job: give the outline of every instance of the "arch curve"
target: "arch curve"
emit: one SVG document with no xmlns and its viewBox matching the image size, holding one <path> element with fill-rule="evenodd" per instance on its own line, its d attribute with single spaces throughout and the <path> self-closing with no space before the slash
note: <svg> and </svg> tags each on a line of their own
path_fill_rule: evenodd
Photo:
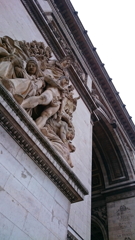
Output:
<svg viewBox="0 0 135 240">
<path fill-rule="evenodd" d="M 107 232 L 106 231 L 104 226 L 98 218 L 92 215 L 91 220 L 91 227 L 92 225 L 91 230 L 91 240 L 108 240 Z"/>
</svg>

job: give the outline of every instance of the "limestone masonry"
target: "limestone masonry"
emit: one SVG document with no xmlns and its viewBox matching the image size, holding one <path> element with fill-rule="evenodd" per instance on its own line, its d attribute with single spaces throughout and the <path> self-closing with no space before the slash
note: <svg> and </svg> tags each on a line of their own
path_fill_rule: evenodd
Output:
<svg viewBox="0 0 135 240">
<path fill-rule="evenodd" d="M 69 0 L 0 0 L 0 17 L 1 21 L 0 34 L 0 164 L 0 240 L 113 240 L 135 240 L 135 127 L 107 72 L 77 15 L 77 13 Z"/>
</svg>

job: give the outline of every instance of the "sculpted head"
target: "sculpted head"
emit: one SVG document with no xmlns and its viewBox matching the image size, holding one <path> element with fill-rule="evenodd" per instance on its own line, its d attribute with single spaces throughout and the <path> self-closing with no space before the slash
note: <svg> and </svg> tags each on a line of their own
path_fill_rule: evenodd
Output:
<svg viewBox="0 0 135 240">
<path fill-rule="evenodd" d="M 47 46 L 46 49 L 45 54 L 48 59 L 51 58 L 52 54 L 52 52 L 51 48 Z"/>
<path fill-rule="evenodd" d="M 72 56 L 70 55 L 69 55 L 65 57 L 60 61 L 60 64 L 63 69 L 66 68 L 70 67 L 70 66 L 73 62 L 74 60 Z"/>
<path fill-rule="evenodd" d="M 38 65 L 36 60 L 33 56 L 33 58 L 29 58 L 29 60 L 27 62 L 26 66 L 26 70 L 29 75 L 36 75 L 36 74 L 38 70 Z"/>
<path fill-rule="evenodd" d="M 62 76 L 59 80 L 60 82 L 59 83 L 62 88 L 64 88 L 68 86 L 69 84 L 69 80 L 66 76 Z"/>
<path fill-rule="evenodd" d="M 74 139 L 75 135 L 75 133 L 74 129 L 70 128 L 72 129 L 69 128 L 66 135 L 67 140 L 71 140 L 70 141 Z"/>
</svg>

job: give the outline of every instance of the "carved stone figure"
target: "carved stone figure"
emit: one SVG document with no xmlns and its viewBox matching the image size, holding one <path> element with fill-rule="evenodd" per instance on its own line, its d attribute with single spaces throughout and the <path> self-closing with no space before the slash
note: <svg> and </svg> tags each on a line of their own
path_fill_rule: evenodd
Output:
<svg viewBox="0 0 135 240">
<path fill-rule="evenodd" d="M 77 104 L 77 100 L 81 97 L 73 98 L 73 92 L 72 92 L 74 89 L 73 85 L 69 85 L 71 86 L 68 86 L 67 91 L 62 101 L 60 108 L 58 112 L 58 118 L 63 120 L 70 126 L 68 127 L 72 127 L 72 122 L 73 112 L 75 111 Z"/>
<path fill-rule="evenodd" d="M 73 57 L 70 55 L 69 55 L 65 57 L 59 61 L 53 60 L 48 61 L 48 63 L 46 69 L 44 73 L 45 75 L 49 76 L 55 80 L 57 80 L 62 76 L 70 77 L 69 76 L 68 72 L 67 70 L 69 66 L 70 68 L 70 64 L 71 65 L 73 61 Z"/>
<path fill-rule="evenodd" d="M 46 123 L 47 119 L 54 115 L 59 109 L 62 104 L 64 100 L 65 95 L 64 92 L 69 84 L 69 80 L 67 76 L 66 71 L 67 67 L 71 64 L 71 57 L 67 57 L 58 62 L 56 61 L 49 64 L 50 69 L 49 70 L 51 71 L 45 71 L 44 74 L 45 80 L 48 84 L 48 85 L 45 91 L 39 96 L 31 97 L 24 100 L 22 104 L 22 107 L 27 108 L 33 108 L 39 105 L 43 105 L 47 106 L 43 112 L 42 112 L 40 117 L 36 119 L 36 123 L 39 128 L 41 129 Z"/>
<path fill-rule="evenodd" d="M 76 109 L 78 97 L 74 99 L 73 94 L 74 89 L 73 85 L 69 85 L 69 78 L 68 67 L 72 64 L 74 60 L 71 56 L 67 56 L 60 60 L 59 61 L 51 59 L 51 49 L 42 42 L 33 41 L 29 43 L 25 41 L 18 41 L 6 36 L 7 37 L 0 38 L 0 81 L 6 88 L 14 98 L 27 112 L 33 119 L 40 130 L 48 139 L 54 147 L 63 157 L 72 168 L 73 166 L 70 155 L 70 153 L 75 151 L 75 146 L 71 143 L 75 135 L 75 130 L 72 121 L 73 113 Z"/>
<path fill-rule="evenodd" d="M 14 65 L 15 78 L 11 79 L 3 78 L 2 81 L 3 85 L 11 92 L 14 97 L 19 103 L 23 102 L 25 98 L 30 98 L 28 97 L 33 96 L 40 95 L 42 92 L 42 90 L 45 86 L 44 76 L 43 75 L 41 71 L 40 73 L 36 59 L 32 58 L 29 58 L 26 65 L 26 70 L 21 63 L 21 60 L 16 59 L 16 63 Z"/>
<path fill-rule="evenodd" d="M 39 105 L 42 105 L 47 106 L 45 110 L 43 111 L 41 115 L 36 121 L 37 124 L 39 128 L 42 128 L 46 123 L 47 119 L 54 115 L 59 109 L 60 107 L 61 101 L 60 101 L 62 97 L 62 93 L 69 83 L 69 81 L 67 78 L 63 77 L 61 78 L 60 78 L 58 83 L 54 82 L 54 86 L 53 86 L 49 84 L 46 89 L 41 95 L 37 96 L 30 97 L 26 99 L 22 102 L 22 107 L 27 108 L 33 108 Z"/>
<path fill-rule="evenodd" d="M 73 139 L 75 135 L 75 133 L 74 128 L 69 128 L 68 124 L 64 121 L 60 120 L 60 122 L 57 118 L 57 120 L 53 117 L 48 120 L 46 125 L 41 130 L 41 131 L 49 140 L 56 149 L 66 160 L 71 167 L 73 167 L 73 165 L 70 156 L 70 152 L 74 152 L 75 151 L 75 147 L 71 142 Z"/>
</svg>

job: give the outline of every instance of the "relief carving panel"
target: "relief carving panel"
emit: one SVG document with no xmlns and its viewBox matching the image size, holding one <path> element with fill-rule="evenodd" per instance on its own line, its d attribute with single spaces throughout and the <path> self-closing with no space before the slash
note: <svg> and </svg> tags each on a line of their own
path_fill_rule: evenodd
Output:
<svg viewBox="0 0 135 240">
<path fill-rule="evenodd" d="M 47 137 L 56 150 L 61 154 L 71 167 L 73 167 L 70 156 L 70 153 L 75 151 L 75 147 L 72 142 L 75 135 L 75 129 L 72 121 L 73 113 L 76 109 L 78 97 L 74 98 L 74 88 L 70 81 L 68 70 L 68 68 L 74 61 L 73 56 L 68 55 L 59 61 L 51 58 L 52 51 L 49 46 L 45 46 L 43 42 L 31 41 L 33 42 L 20 41 L 14 40 L 7 36 L 0 38 L 0 81 L 22 108 L 24 108 L 31 117 L 44 136 Z"/>
</svg>

